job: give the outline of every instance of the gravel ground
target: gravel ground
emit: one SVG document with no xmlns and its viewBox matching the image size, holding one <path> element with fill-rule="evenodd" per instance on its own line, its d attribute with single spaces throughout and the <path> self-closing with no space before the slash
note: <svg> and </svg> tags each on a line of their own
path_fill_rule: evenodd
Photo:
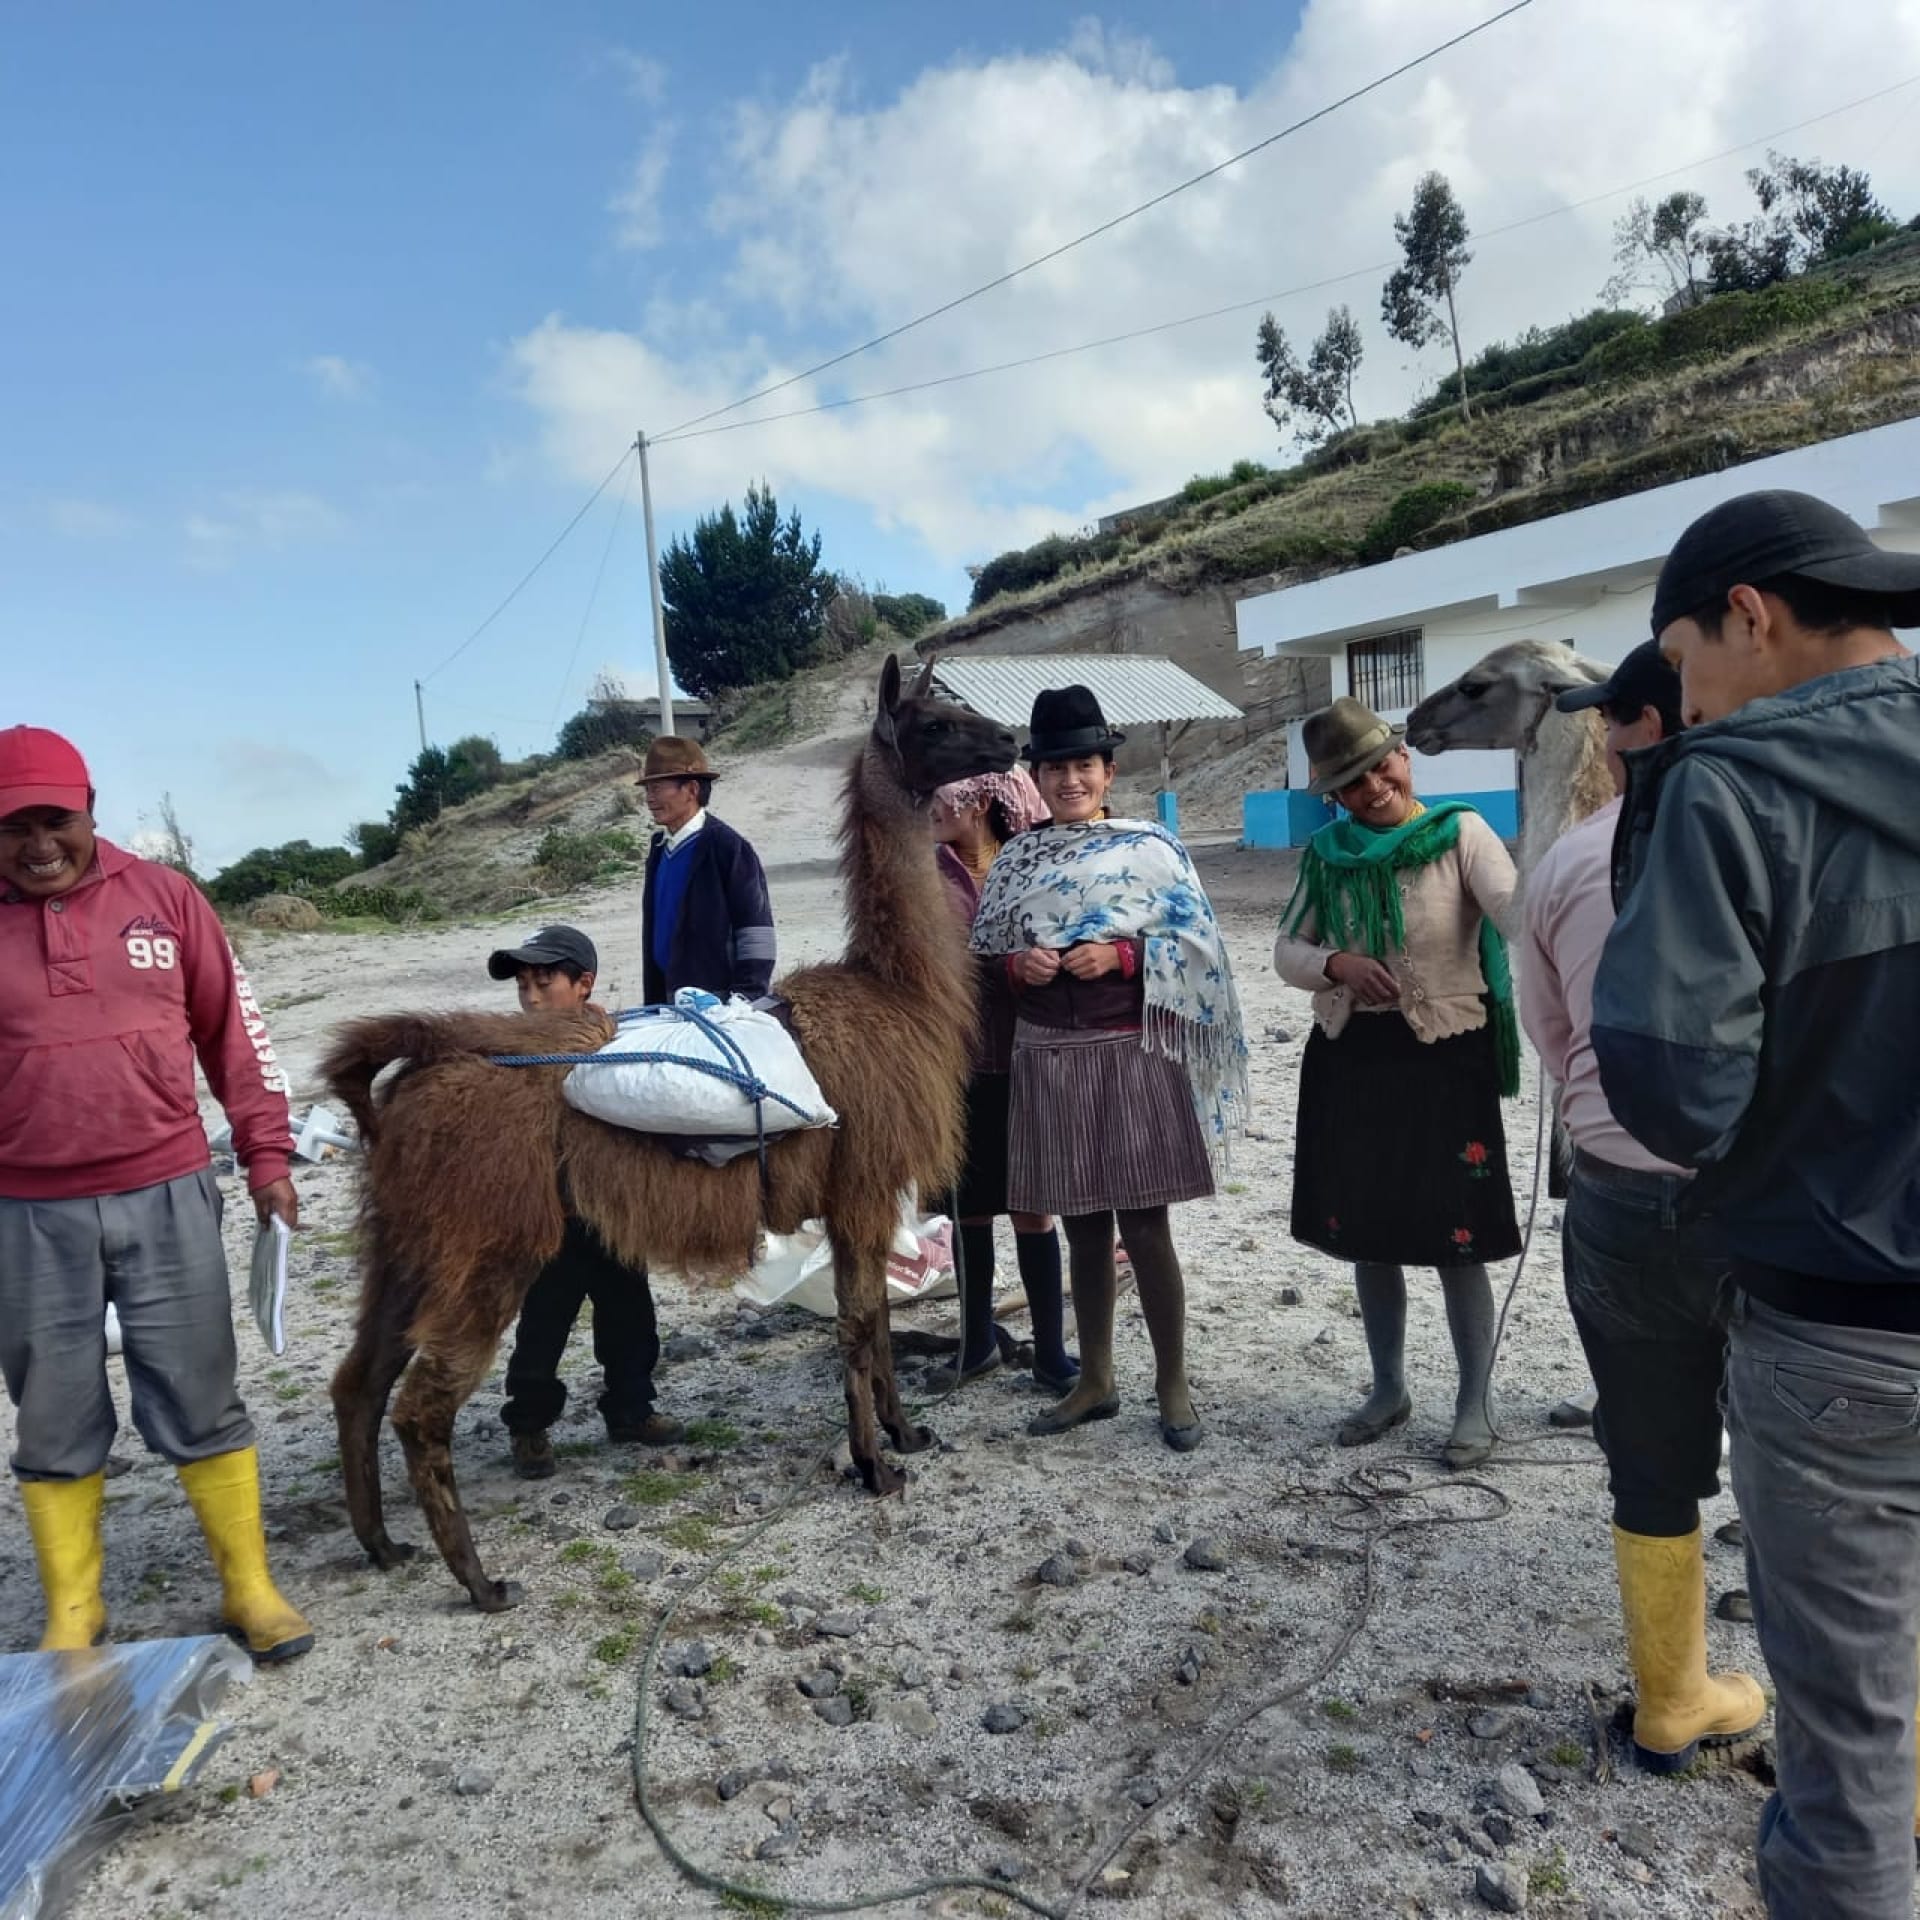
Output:
<svg viewBox="0 0 1920 1920">
<path fill-rule="evenodd" d="M 274 1360 L 242 1321 L 243 1382 L 260 1434 L 277 1573 L 320 1634 L 311 1656 L 228 1697 L 236 1732 L 201 1781 L 107 1851 L 72 1906 L 80 1920 L 142 1915 L 618 1916 L 779 1910 L 697 1889 L 670 1868 L 634 1809 L 631 1744 L 646 1643 L 664 1605 L 678 1606 L 649 1698 L 646 1778 L 678 1846 L 765 1897 L 842 1897 L 940 1875 L 986 1875 L 1057 1907 L 1093 1867 L 1087 1897 L 1155 1917 L 1485 1912 L 1478 1876 L 1547 1915 L 1757 1915 L 1748 1856 L 1764 1756 L 1672 1781 L 1645 1779 L 1597 1732 L 1625 1678 L 1602 1473 L 1589 1440 L 1549 1433 L 1545 1410 L 1585 1381 L 1561 1295 L 1555 1211 L 1546 1201 L 1496 1381 L 1505 1451 L 1469 1481 L 1437 1470 L 1454 1380 L 1437 1285 L 1415 1283 L 1408 1355 L 1417 1411 L 1387 1452 L 1335 1453 L 1328 1438 L 1368 1371 L 1348 1274 L 1286 1236 L 1295 1081 L 1309 1010 L 1266 960 L 1289 860 L 1209 847 L 1201 860 L 1230 938 L 1254 1047 L 1255 1129 L 1217 1198 L 1177 1210 L 1205 1446 L 1178 1458 L 1157 1442 L 1145 1329 L 1122 1303 L 1119 1419 L 1046 1442 L 1025 1436 L 1037 1390 L 1002 1372 L 931 1411 L 944 1448 L 918 1458 L 904 1499 L 875 1503 L 820 1456 L 842 1417 L 830 1327 L 659 1280 L 663 1407 L 696 1426 L 670 1453 L 608 1446 L 596 1420 L 589 1342 L 574 1340 L 559 1478 L 528 1486 L 509 1472 L 495 1373 L 459 1423 L 457 1469 L 489 1570 L 523 1582 L 527 1604 L 504 1617 L 474 1614 L 435 1555 L 385 1577 L 366 1566 L 345 1525 L 326 1379 L 347 1341 L 354 1292 L 352 1164 L 305 1169 L 289 1352 Z M 472 925 L 379 937 L 253 936 L 248 961 L 301 1095 L 329 1024 L 375 1008 L 501 1004 L 481 965 L 502 929 Z M 173 1476 L 126 1434 L 134 1469 L 109 1487 L 107 1587 L 120 1636 L 203 1631 L 216 1591 Z M 835 951 L 839 908 L 819 829 L 827 761 L 815 745 L 723 790 L 723 810 L 749 824 L 806 769 L 819 807 L 785 810 L 765 835 L 786 963 Z M 602 945 L 611 999 L 638 995 L 638 897 L 632 889 L 573 904 Z M 23 1528 L 0 1528 L 0 1646 L 31 1646 L 39 1602 Z M 1011 1913 L 1002 1893 L 918 1894 L 895 1912 Z M 395 1534 L 426 1540 L 390 1437 L 383 1458 Z M 1529 1095 L 1508 1110 L 1522 1209 L 1530 1185 L 1536 1109 Z M 1711 1623 L 1715 1658 L 1756 1666 L 1751 1629 Z M 1710 1593 L 1742 1582 L 1737 1553 L 1710 1546 Z M 235 1204 L 228 1228 L 241 1313 L 248 1228 Z M 942 1328 L 952 1309 L 927 1304 L 895 1323 Z M 268 1768 L 280 1779 L 258 1800 L 244 1783 Z"/>
</svg>

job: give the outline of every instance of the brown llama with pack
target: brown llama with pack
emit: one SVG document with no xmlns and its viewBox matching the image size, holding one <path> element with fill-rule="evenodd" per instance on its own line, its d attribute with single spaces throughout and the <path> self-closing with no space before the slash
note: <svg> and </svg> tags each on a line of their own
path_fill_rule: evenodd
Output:
<svg viewBox="0 0 1920 1920">
<path fill-rule="evenodd" d="M 884 1276 L 901 1191 L 947 1186 L 963 1157 L 963 1096 L 974 1013 L 973 974 L 933 859 L 925 802 L 942 783 L 1011 766 L 1016 742 L 1008 729 L 931 694 L 931 664 L 904 693 L 897 658 L 886 662 L 873 725 L 847 772 L 840 840 L 849 937 L 842 960 L 800 969 L 776 983 L 797 1042 L 839 1126 L 781 1134 L 767 1143 L 765 1177 L 752 1153 L 715 1168 L 678 1156 L 662 1141 L 579 1114 L 561 1096 L 566 1067 L 498 1067 L 488 1055 L 593 1052 L 614 1034 L 604 1014 L 398 1015 L 352 1021 L 341 1029 L 321 1069 L 329 1088 L 355 1115 L 364 1143 L 360 1300 L 355 1341 L 332 1381 L 347 1502 L 355 1534 L 376 1566 L 387 1569 L 415 1551 L 391 1539 L 384 1524 L 377 1458 L 380 1420 L 399 1382 L 392 1415 L 415 1491 L 445 1562 L 484 1612 L 517 1605 L 518 1588 L 484 1574 L 454 1480 L 450 1443 L 456 1414 L 480 1384 L 535 1275 L 559 1248 L 569 1207 L 622 1262 L 723 1285 L 749 1268 L 761 1229 L 783 1234 L 821 1217 L 833 1251 L 851 1457 L 871 1492 L 897 1492 L 904 1475 L 881 1456 L 878 1428 L 902 1454 L 930 1446 L 932 1434 L 907 1422 L 893 1374 Z M 403 1068 L 376 1098 L 373 1080 L 395 1062 Z"/>
</svg>

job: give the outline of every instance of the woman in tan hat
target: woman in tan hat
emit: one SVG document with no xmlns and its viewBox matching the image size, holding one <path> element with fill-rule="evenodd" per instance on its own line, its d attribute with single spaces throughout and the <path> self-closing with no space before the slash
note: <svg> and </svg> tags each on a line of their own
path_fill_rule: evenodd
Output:
<svg viewBox="0 0 1920 1920">
<path fill-rule="evenodd" d="M 1493 1449 L 1488 1398 L 1495 1320 L 1486 1262 L 1516 1255 L 1520 1244 L 1507 1172 L 1500 1101 L 1518 1090 L 1518 1041 L 1504 936 L 1517 922 L 1516 871 L 1497 835 L 1465 801 L 1424 805 L 1415 797 L 1403 728 L 1383 721 L 1359 700 L 1342 697 L 1303 725 L 1313 794 L 1333 796 L 1347 815 L 1313 835 L 1275 945 L 1275 968 L 1289 984 L 1313 994 L 1315 1021 L 1301 1070 L 1291 1231 L 1295 1239 L 1352 1263 L 1374 1377 L 1368 1400 L 1337 1429 L 1339 1445 L 1365 1444 L 1404 1424 L 1412 1411 L 1404 1374 L 1407 1264 L 1438 1270 L 1460 1372 L 1452 1431 L 1442 1457 L 1455 1470 L 1482 1464 Z"/>
</svg>

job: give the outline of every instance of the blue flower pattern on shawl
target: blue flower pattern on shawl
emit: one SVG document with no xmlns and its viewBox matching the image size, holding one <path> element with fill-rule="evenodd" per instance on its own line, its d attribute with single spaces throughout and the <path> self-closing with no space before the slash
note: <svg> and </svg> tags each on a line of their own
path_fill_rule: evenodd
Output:
<svg viewBox="0 0 1920 1920">
<path fill-rule="evenodd" d="M 971 940 L 973 951 L 991 954 L 1130 938 L 1143 940 L 1145 1004 L 1143 1044 L 1184 1064 L 1206 1139 L 1223 1161 L 1229 1135 L 1244 1129 L 1249 1097 L 1247 1045 L 1227 952 L 1210 902 L 1182 843 L 1154 822 L 1107 820 L 1036 828 L 1015 837 L 999 854 L 983 886 Z"/>
</svg>

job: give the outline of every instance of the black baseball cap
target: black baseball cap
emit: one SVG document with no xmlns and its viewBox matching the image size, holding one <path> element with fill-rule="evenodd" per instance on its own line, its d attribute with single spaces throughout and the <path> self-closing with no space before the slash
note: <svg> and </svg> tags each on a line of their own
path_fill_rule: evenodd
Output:
<svg viewBox="0 0 1920 1920">
<path fill-rule="evenodd" d="M 494 980 L 503 981 L 513 978 L 522 967 L 549 967 L 559 964 L 570 964 L 583 973 L 598 973 L 597 952 L 593 942 L 580 930 L 564 925 L 553 925 L 540 930 L 524 945 L 518 948 L 497 950 L 488 957 L 488 972 Z"/>
<path fill-rule="evenodd" d="M 1769 490 L 1739 495 L 1699 517 L 1680 535 L 1660 573 L 1653 600 L 1651 626 L 1656 637 L 1668 625 L 1711 603 L 1719 607 L 1736 584 L 1756 586 L 1783 575 L 1795 575 L 1885 600 L 1888 623 L 1896 628 L 1920 625 L 1920 556 L 1884 551 L 1845 513 L 1816 497 L 1797 491 Z"/>
<path fill-rule="evenodd" d="M 1648 640 L 1633 648 L 1602 682 L 1580 686 L 1561 693 L 1554 703 L 1560 712 L 1571 713 L 1604 706 L 1630 708 L 1636 716 L 1648 705 L 1665 715 L 1680 711 L 1681 682 L 1678 672 L 1666 661 L 1656 641 Z"/>
</svg>

